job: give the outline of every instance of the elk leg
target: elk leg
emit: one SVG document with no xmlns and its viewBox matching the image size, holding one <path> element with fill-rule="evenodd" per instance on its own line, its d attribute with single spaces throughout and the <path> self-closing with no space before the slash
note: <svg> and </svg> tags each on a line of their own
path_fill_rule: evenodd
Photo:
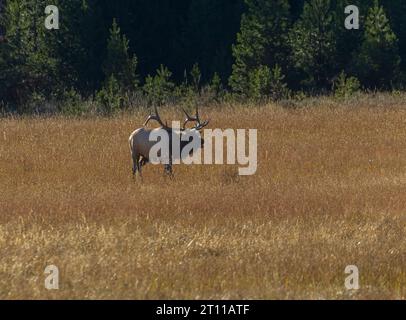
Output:
<svg viewBox="0 0 406 320">
<path fill-rule="evenodd" d="M 165 173 L 171 177 L 171 178 L 173 177 L 172 162 L 170 159 L 169 164 L 165 164 L 164 169 Z"/>
<path fill-rule="evenodd" d="M 133 171 L 133 176 L 134 178 L 136 177 L 137 169 L 139 173 L 140 171 L 140 165 L 139 167 L 140 156 L 138 154 L 134 154 L 136 155 L 133 155 L 133 168 L 132 173 Z"/>
<path fill-rule="evenodd" d="M 134 179 L 135 177 L 135 176 L 137 173 L 138 166 L 137 162 L 138 164 L 138 159 L 137 155 L 133 155 L 133 170 L 132 168 L 133 174 Z"/>
<path fill-rule="evenodd" d="M 142 178 L 142 167 L 145 166 L 145 165 L 148 161 L 149 160 L 143 157 L 141 157 L 141 158 L 138 162 L 138 168 L 139 166 L 138 171 L 141 178 Z"/>
<path fill-rule="evenodd" d="M 167 164 L 167 165 L 164 166 L 164 172 L 169 175 L 173 174 L 172 173 L 171 166 Z"/>
<path fill-rule="evenodd" d="M 143 157 L 142 157 L 140 161 L 140 165 L 141 167 L 146 165 L 149 161 L 147 158 Z"/>
</svg>

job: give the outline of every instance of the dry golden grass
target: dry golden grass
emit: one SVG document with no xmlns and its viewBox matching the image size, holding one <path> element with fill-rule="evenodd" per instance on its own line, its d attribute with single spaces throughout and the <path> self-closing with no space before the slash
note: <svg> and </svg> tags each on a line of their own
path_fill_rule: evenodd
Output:
<svg viewBox="0 0 406 320">
<path fill-rule="evenodd" d="M 363 97 L 355 107 L 348 103 L 341 106 L 327 99 L 309 101 L 307 108 L 291 109 L 279 106 L 226 108 L 221 111 L 208 107 L 202 112 L 212 119 L 211 128 L 258 128 L 258 171 L 254 176 L 238 177 L 236 166 L 175 166 L 175 179 L 171 181 L 163 176 L 161 167 L 151 165 L 145 166 L 143 183 L 133 181 L 127 139 L 132 130 L 142 123 L 146 113 L 118 116 L 114 118 L 70 119 L 59 117 L 43 119 L 1 119 L 0 127 L 0 298 L 91 299 L 201 299 L 205 298 L 308 299 L 389 298 L 404 299 L 406 295 L 406 119 L 405 97 L 382 96 Z M 47 291 L 44 287 L 44 268 L 50 264 L 58 265 L 60 272 L 60 290 Z M 344 267 L 351 264 L 359 266 L 361 289 L 355 292 L 346 291 Z M 166 119 L 181 118 L 181 113 L 173 109 L 161 112 Z"/>
</svg>

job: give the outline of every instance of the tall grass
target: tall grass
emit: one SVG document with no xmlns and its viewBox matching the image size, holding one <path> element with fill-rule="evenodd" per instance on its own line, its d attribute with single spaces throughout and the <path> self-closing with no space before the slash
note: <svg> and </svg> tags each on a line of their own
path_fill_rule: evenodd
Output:
<svg viewBox="0 0 406 320">
<path fill-rule="evenodd" d="M 323 98 L 313 99 L 285 108 L 279 105 L 202 108 L 202 117 L 211 117 L 211 128 L 258 128 L 258 172 L 253 176 L 239 177 L 236 166 L 174 166 L 174 180 L 165 178 L 162 167 L 148 165 L 143 169 L 144 181 L 133 181 L 127 139 L 132 130 L 140 126 L 146 115 L 142 113 L 129 113 L 107 118 L 96 117 L 80 118 L 51 117 L 47 118 L 2 118 L 0 125 L 0 298 L 18 299 L 23 298 L 97 298 L 101 299 L 244 298 L 272 299 L 301 298 L 319 299 L 376 298 L 406 298 L 406 282 L 406 111 L 404 95 L 371 95 L 341 102 Z M 60 290 L 49 291 L 44 288 L 44 268 L 52 263 L 60 269 Z M 347 291 L 344 286 L 346 265 L 357 265 L 360 272 L 360 291 Z M 175 108 L 161 109 L 162 119 L 181 119 L 181 112 Z"/>
</svg>

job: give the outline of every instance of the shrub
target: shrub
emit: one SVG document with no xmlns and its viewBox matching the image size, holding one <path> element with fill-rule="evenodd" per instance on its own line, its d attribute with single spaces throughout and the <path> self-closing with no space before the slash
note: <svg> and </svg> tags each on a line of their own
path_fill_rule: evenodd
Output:
<svg viewBox="0 0 406 320">
<path fill-rule="evenodd" d="M 285 77 L 282 72 L 282 70 L 277 63 L 272 70 L 267 66 L 260 66 L 249 73 L 249 98 L 256 100 L 268 97 L 274 100 L 279 100 L 288 97 L 290 93 L 286 83 L 284 81 Z"/>
<path fill-rule="evenodd" d="M 284 82 L 285 76 L 283 75 L 281 67 L 277 64 L 276 64 L 274 68 L 272 70 L 270 76 L 270 95 L 271 99 L 276 101 L 279 100 L 283 99 L 288 98 L 290 94 L 290 90 L 288 88 L 286 83 Z"/>
<path fill-rule="evenodd" d="M 122 108 L 125 100 L 123 92 L 119 85 L 117 79 L 112 74 L 109 79 L 102 89 L 96 94 L 96 99 L 99 105 L 101 111 L 106 114 L 111 114 L 116 112 Z"/>
<path fill-rule="evenodd" d="M 214 97 L 214 100 L 218 101 L 219 99 L 223 98 L 223 97 L 225 93 L 221 79 L 217 72 L 215 72 L 209 86 L 210 88 L 210 90 Z"/>
<path fill-rule="evenodd" d="M 46 95 L 41 92 L 36 90 L 31 93 L 27 102 L 22 104 L 17 108 L 17 112 L 23 114 L 23 113 L 34 114 L 44 113 L 52 110 L 46 110 L 51 108 L 46 108 L 47 100 Z"/>
<path fill-rule="evenodd" d="M 172 74 L 169 69 L 161 65 L 159 70 L 158 68 L 157 73 L 154 77 L 148 75 L 144 83 L 143 89 L 147 97 L 150 104 L 162 105 L 168 102 L 170 97 L 173 93 L 175 87 L 174 83 L 170 79 Z"/>
<path fill-rule="evenodd" d="M 248 79 L 248 98 L 256 100 L 263 98 L 269 94 L 270 90 L 270 83 L 271 73 L 270 69 L 266 66 L 261 65 L 249 72 Z"/>
<path fill-rule="evenodd" d="M 193 66 L 191 71 L 190 74 L 192 78 L 192 82 L 193 88 L 196 93 L 200 93 L 200 89 L 201 73 L 199 66 L 196 62 Z"/>
<path fill-rule="evenodd" d="M 62 103 L 60 107 L 61 112 L 66 115 L 73 115 L 71 116 L 81 115 L 87 112 L 88 111 L 86 106 L 82 99 L 81 95 L 74 89 L 72 88 L 69 90 L 65 90 L 62 94 L 60 98 L 62 101 Z"/>
<path fill-rule="evenodd" d="M 347 98 L 351 96 L 360 90 L 360 84 L 359 80 L 355 77 L 348 77 L 345 73 L 344 71 L 340 73 L 340 74 L 336 80 L 333 85 L 333 90 L 335 97 L 340 98 Z"/>
</svg>

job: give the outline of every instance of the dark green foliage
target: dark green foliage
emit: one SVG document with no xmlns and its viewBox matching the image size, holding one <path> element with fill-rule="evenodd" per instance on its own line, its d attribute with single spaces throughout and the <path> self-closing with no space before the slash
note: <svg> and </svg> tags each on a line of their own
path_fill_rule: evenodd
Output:
<svg viewBox="0 0 406 320">
<path fill-rule="evenodd" d="M 137 64 L 137 60 L 136 56 L 130 57 L 129 52 L 129 42 L 125 35 L 121 35 L 120 29 L 114 19 L 110 32 L 110 36 L 107 43 L 107 57 L 103 64 L 103 69 L 105 76 L 108 81 L 111 81 L 113 75 L 120 87 L 125 90 L 133 90 L 138 84 L 136 72 Z"/>
<path fill-rule="evenodd" d="M 129 52 L 129 42 L 125 35 L 121 35 L 121 31 L 114 18 L 110 31 L 110 35 L 107 44 L 107 55 L 103 65 L 103 70 L 105 77 L 105 82 L 102 89 L 98 93 L 96 99 L 104 113 L 111 114 L 125 107 L 128 93 L 135 91 L 138 85 L 138 81 L 136 72 L 137 64 L 137 60 L 136 56 L 130 57 Z"/>
<path fill-rule="evenodd" d="M 335 1 L 331 0 L 332 5 L 333 25 L 332 27 L 334 31 L 336 46 L 336 53 L 334 63 L 336 72 L 343 70 L 347 71 L 351 69 L 352 59 L 352 53 L 358 49 L 362 41 L 363 30 L 365 25 L 365 17 L 371 1 L 365 0 L 353 0 L 350 2 L 347 0 L 336 0 L 336 4 L 334 5 Z M 344 22 L 348 15 L 344 13 L 344 8 L 350 4 L 358 6 L 360 13 L 360 30 L 347 30 L 345 27 Z"/>
<path fill-rule="evenodd" d="M 200 92 L 201 72 L 198 64 L 194 64 L 190 73 L 192 80 L 192 82 L 193 88 L 196 93 L 200 93 Z"/>
<path fill-rule="evenodd" d="M 332 7 L 330 0 L 312 0 L 305 4 L 303 12 L 300 18 L 291 31 L 288 39 L 292 49 L 292 60 L 295 67 L 306 75 L 304 82 L 307 86 L 323 89 L 328 87 L 335 72 L 336 46 L 336 34 L 334 28 Z"/>
<path fill-rule="evenodd" d="M 56 55 L 59 59 L 58 73 L 63 75 L 64 79 L 64 86 L 69 88 L 73 87 L 84 95 L 92 95 L 95 90 L 99 89 L 105 78 L 102 68 L 103 60 L 107 49 L 106 42 L 109 35 L 109 29 L 112 20 L 104 21 L 102 13 L 103 9 L 98 4 L 99 0 L 59 0 L 54 2 L 58 7 L 60 11 L 60 29 L 57 31 L 47 32 L 50 38 L 49 45 L 55 49 Z"/>
<path fill-rule="evenodd" d="M 406 1 L 394 0 L 381 0 L 381 3 L 385 9 L 385 11 L 390 21 L 391 26 L 394 32 L 397 36 L 399 41 L 398 40 L 399 54 L 401 59 L 401 63 L 400 67 L 403 72 L 406 72 Z"/>
<path fill-rule="evenodd" d="M 290 90 L 289 90 L 286 82 L 285 81 L 285 75 L 283 75 L 281 67 L 279 65 L 275 65 L 275 67 L 271 70 L 270 85 L 270 97 L 274 100 L 279 100 L 283 99 L 288 98 L 290 94 Z"/>
<path fill-rule="evenodd" d="M 63 114 L 71 116 L 79 116 L 85 114 L 91 110 L 87 110 L 87 105 L 83 100 L 79 93 L 75 90 L 72 88 L 68 90 L 67 90 L 61 94 L 61 103 L 60 110 Z"/>
<path fill-rule="evenodd" d="M 44 24 L 44 20 L 40 14 L 46 6 L 44 0 L 38 1 L 20 0 L 8 0 L 2 20 L 4 26 L 7 42 L 0 45 L 0 92 L 2 95 L 0 99 L 7 102 L 20 112 L 26 111 L 25 108 L 31 98 L 41 96 L 45 97 L 50 95 L 57 86 L 60 80 L 57 70 L 58 61 L 51 47 L 47 45 L 48 35 L 45 31 Z"/>
<path fill-rule="evenodd" d="M 398 52 L 398 41 L 397 37 L 392 30 L 388 19 L 382 6 L 375 0 L 374 5 L 370 8 L 365 24 L 365 29 L 363 42 L 361 47 L 354 60 L 354 70 L 365 86 L 371 88 L 391 88 L 392 84 L 398 81 L 399 75 L 400 58 Z"/>
<path fill-rule="evenodd" d="M 99 104 L 100 111 L 106 114 L 111 114 L 116 112 L 123 108 L 125 99 L 124 93 L 122 89 L 119 84 L 119 81 L 115 78 L 114 74 L 111 74 L 104 86 L 97 94 L 96 99 Z"/>
<path fill-rule="evenodd" d="M 44 28 L 46 0 L 2 0 L 0 6 L 0 112 L 63 112 L 69 114 L 81 114 L 95 108 L 107 114 L 126 108 L 134 108 L 150 104 L 178 103 L 190 107 L 215 101 L 238 99 L 265 100 L 280 100 L 300 92 L 306 95 L 334 90 L 335 95 L 346 97 L 357 91 L 358 87 L 380 89 L 403 88 L 406 84 L 406 2 L 402 0 L 354 0 L 350 3 L 344 0 L 121 0 L 116 2 L 107 0 L 55 0 L 52 4 L 58 6 L 60 13 L 60 29 L 49 31 Z M 344 26 L 345 14 L 344 9 L 349 3 L 360 8 L 360 30 L 346 30 Z"/>
<path fill-rule="evenodd" d="M 250 71 L 248 80 L 249 86 L 248 97 L 249 95 L 250 99 L 259 100 L 269 97 L 273 100 L 280 100 L 289 96 L 289 90 L 284 80 L 285 76 L 283 75 L 281 67 L 277 64 L 271 69 L 267 66 L 262 65 Z"/>
<path fill-rule="evenodd" d="M 145 82 L 143 89 L 147 97 L 150 104 L 156 104 L 161 105 L 167 103 L 172 95 L 175 86 L 171 79 L 172 74 L 167 67 L 161 65 L 159 69 L 156 71 L 156 75 L 152 77 L 152 76 L 148 75 Z"/>
<path fill-rule="evenodd" d="M 214 96 L 214 99 L 217 100 L 222 98 L 224 94 L 224 90 L 222 82 L 220 77 L 217 72 L 215 73 L 214 73 L 213 77 L 210 83 L 210 89 Z"/>
<path fill-rule="evenodd" d="M 246 92 L 247 97 L 251 99 L 258 100 L 264 98 L 269 95 L 270 89 L 270 84 L 271 72 L 268 66 L 261 65 L 249 71 L 247 81 L 248 85 L 248 89 Z"/>
<path fill-rule="evenodd" d="M 241 22 L 241 29 L 237 36 L 237 42 L 233 49 L 233 53 L 235 60 L 232 73 L 229 82 L 234 92 L 249 97 L 258 98 L 266 91 L 271 67 L 277 64 L 285 67 L 287 63 L 288 49 L 286 38 L 289 26 L 289 4 L 287 0 L 276 0 L 272 1 L 262 0 L 246 0 L 247 9 L 247 13 L 243 14 Z"/>
<path fill-rule="evenodd" d="M 343 70 L 334 82 L 333 86 L 333 90 L 335 97 L 340 98 L 347 98 L 351 96 L 360 90 L 360 83 L 356 77 L 349 77 L 346 75 L 344 71 Z"/>
</svg>

